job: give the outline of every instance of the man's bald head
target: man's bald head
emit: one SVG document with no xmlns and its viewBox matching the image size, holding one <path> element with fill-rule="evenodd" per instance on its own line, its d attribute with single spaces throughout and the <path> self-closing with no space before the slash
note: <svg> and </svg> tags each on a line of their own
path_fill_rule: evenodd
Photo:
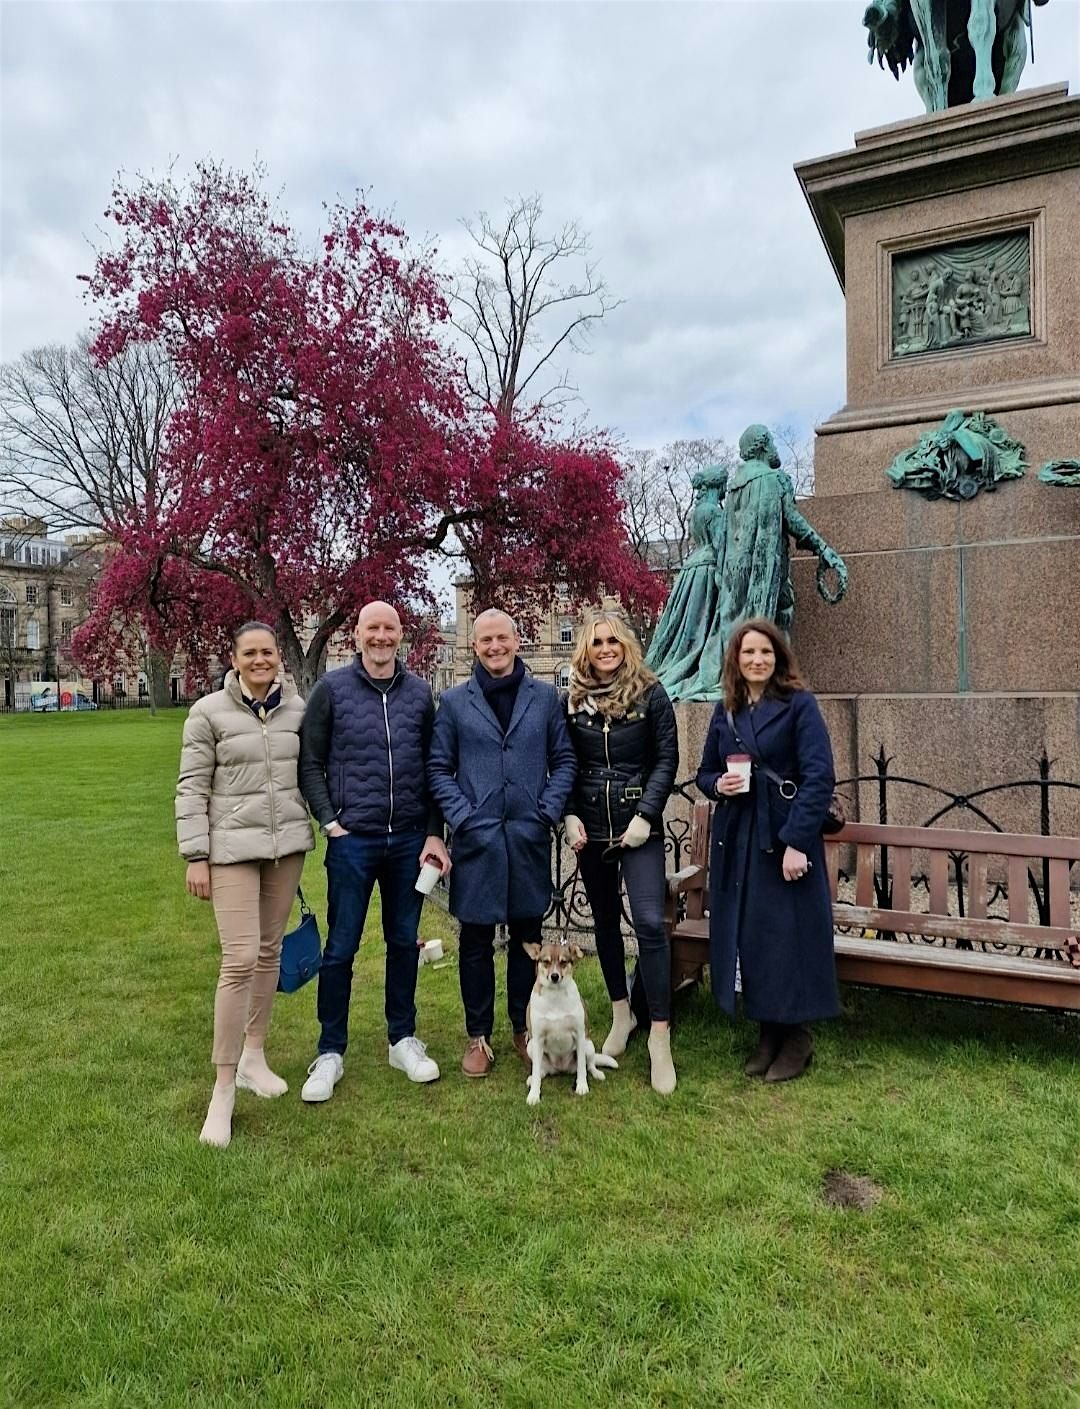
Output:
<svg viewBox="0 0 1080 1409">
<path fill-rule="evenodd" d="M 394 607 L 384 601 L 373 601 L 364 605 L 359 614 L 355 631 L 355 641 L 365 670 L 373 679 L 387 679 L 393 676 L 397 651 L 402 639 L 403 632 L 399 615 Z"/>
<path fill-rule="evenodd" d="M 376 600 L 366 604 L 361 608 L 357 621 L 358 628 L 378 614 L 385 614 L 393 618 L 400 630 L 400 618 L 398 613 L 392 605 L 380 600 Z"/>
</svg>

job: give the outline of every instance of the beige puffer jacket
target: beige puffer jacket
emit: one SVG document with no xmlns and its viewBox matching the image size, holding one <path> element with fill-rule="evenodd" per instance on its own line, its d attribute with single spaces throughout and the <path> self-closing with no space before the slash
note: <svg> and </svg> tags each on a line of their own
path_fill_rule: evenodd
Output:
<svg viewBox="0 0 1080 1409">
<path fill-rule="evenodd" d="M 261 724 L 243 700 L 238 676 L 230 670 L 224 688 L 200 699 L 192 708 L 184 727 L 182 753 L 175 805 L 178 847 L 186 860 L 207 859 L 214 865 L 266 860 L 312 849 L 315 841 L 306 805 L 297 785 L 299 731 L 305 705 L 293 684 L 284 682 L 281 700 Z"/>
</svg>

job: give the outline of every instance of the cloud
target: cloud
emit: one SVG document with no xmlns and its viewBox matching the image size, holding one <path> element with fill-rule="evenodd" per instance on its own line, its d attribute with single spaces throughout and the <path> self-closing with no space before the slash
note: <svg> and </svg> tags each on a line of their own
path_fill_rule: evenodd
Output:
<svg viewBox="0 0 1080 1409">
<path fill-rule="evenodd" d="M 840 292 L 793 174 L 794 162 L 850 147 L 855 131 L 919 113 L 913 85 L 866 66 L 860 0 L 663 4 L 74 3 L 6 5 L 2 61 L 2 355 L 77 335 L 88 320 L 76 275 L 87 269 L 114 173 L 186 168 L 208 155 L 245 168 L 260 157 L 295 221 L 314 240 L 324 201 L 363 186 L 417 238 L 433 237 L 448 260 L 466 248 L 459 219 L 523 193 L 541 192 L 552 224 L 576 216 L 587 229 L 610 289 L 625 301 L 594 334 L 591 353 L 570 367 L 590 417 L 642 445 L 700 433 L 734 438 L 749 420 L 791 421 L 804 428 L 844 400 L 843 304 Z M 1080 77 L 1080 7 L 1075 0 L 1055 0 L 1035 13 L 1038 64 L 1025 73 L 1024 87 Z"/>
</svg>

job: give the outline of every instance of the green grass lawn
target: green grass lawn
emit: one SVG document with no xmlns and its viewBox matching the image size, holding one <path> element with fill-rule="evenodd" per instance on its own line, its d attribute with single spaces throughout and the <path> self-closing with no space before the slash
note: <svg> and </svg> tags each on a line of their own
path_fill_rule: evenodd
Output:
<svg viewBox="0 0 1080 1409">
<path fill-rule="evenodd" d="M 376 916 L 361 956 L 345 1078 L 329 1105 L 305 1108 L 297 1095 L 315 1044 L 314 986 L 278 1000 L 267 1053 L 293 1089 L 278 1102 L 240 1094 L 231 1149 L 215 1152 L 196 1140 L 212 1081 L 209 1052 L 217 947 L 211 909 L 185 896 L 173 840 L 172 797 L 182 717 L 135 714 L 0 718 L 0 1403 L 21 1409 L 258 1406 L 262 1409 L 690 1406 L 1047 1409 L 1080 1405 L 1080 1053 L 1075 1021 L 1032 1013 L 847 991 L 844 1019 L 819 1032 L 817 1063 L 806 1080 L 773 1089 L 740 1076 L 751 1028 L 727 1022 L 701 993 L 687 1001 L 674 1041 L 680 1088 L 667 1103 L 650 1092 L 643 1043 L 584 1101 L 553 1079 L 533 1112 L 501 1012 L 493 1077 L 475 1084 L 459 1075 L 463 1030 L 454 964 L 419 974 L 420 1030 L 444 1071 L 440 1083 L 418 1088 L 387 1067 Z M 827 1207 L 820 1188 L 831 1167 L 871 1177 L 885 1192 L 871 1212 Z M 579 975 L 597 1029 L 606 1020 L 599 969 L 590 961 Z M 304 889 L 325 916 L 322 855 L 311 856 Z M 425 930 L 451 938 L 452 922 L 428 908 Z"/>
</svg>

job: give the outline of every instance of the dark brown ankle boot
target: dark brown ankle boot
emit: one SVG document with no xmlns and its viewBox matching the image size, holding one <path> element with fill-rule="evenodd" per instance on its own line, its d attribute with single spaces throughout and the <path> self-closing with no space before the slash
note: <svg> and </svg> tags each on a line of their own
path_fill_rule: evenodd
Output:
<svg viewBox="0 0 1080 1409">
<path fill-rule="evenodd" d="M 754 1050 L 744 1065 L 744 1074 L 749 1077 L 763 1077 L 776 1058 L 780 1050 L 785 1032 L 781 1025 L 773 1023 L 761 1023 L 759 1031 L 759 1040 Z"/>
<path fill-rule="evenodd" d="M 778 1054 L 764 1075 L 764 1080 L 769 1083 L 781 1082 L 796 1079 L 804 1073 L 812 1060 L 813 1052 L 813 1040 L 809 1028 L 801 1026 L 786 1026 L 783 1031 L 783 1038 Z"/>
</svg>

